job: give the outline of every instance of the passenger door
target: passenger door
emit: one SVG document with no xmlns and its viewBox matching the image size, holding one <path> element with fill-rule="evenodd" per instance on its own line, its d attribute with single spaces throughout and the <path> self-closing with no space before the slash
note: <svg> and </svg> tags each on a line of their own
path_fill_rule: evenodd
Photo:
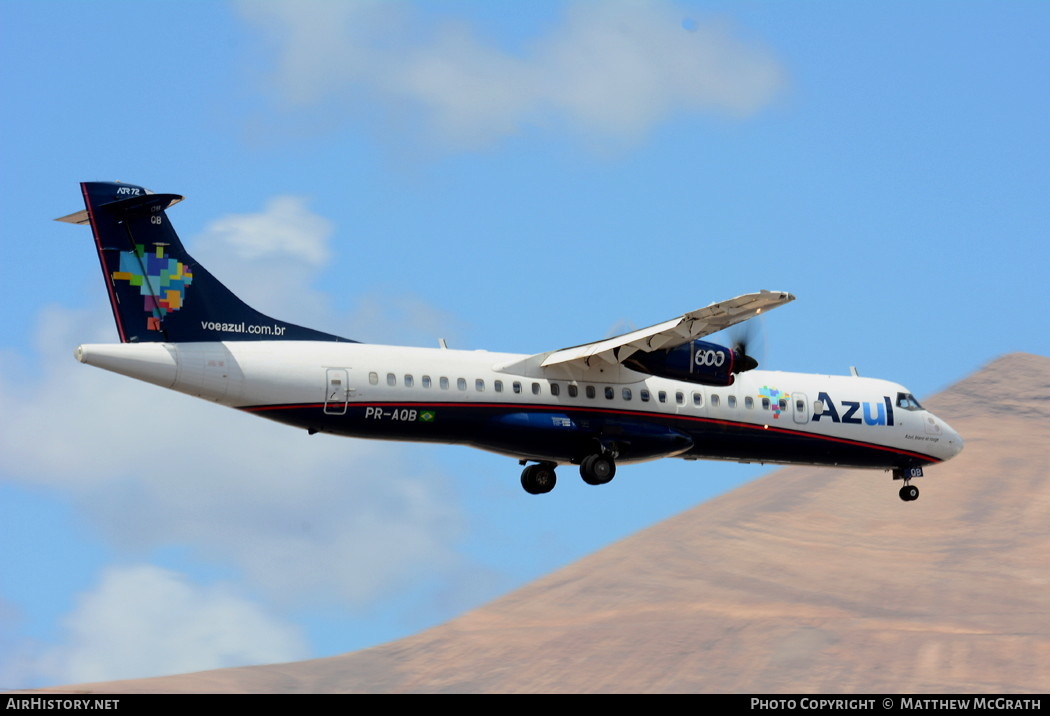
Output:
<svg viewBox="0 0 1050 716">
<path fill-rule="evenodd" d="M 800 424 L 806 424 L 809 420 L 809 404 L 805 393 L 794 393 L 791 395 L 792 401 L 792 413 L 794 422 Z"/>
<path fill-rule="evenodd" d="M 342 415 L 346 413 L 348 400 L 352 392 L 349 380 L 349 369 L 343 368 L 326 368 L 326 388 L 324 408 L 324 413 L 331 415 Z"/>
</svg>

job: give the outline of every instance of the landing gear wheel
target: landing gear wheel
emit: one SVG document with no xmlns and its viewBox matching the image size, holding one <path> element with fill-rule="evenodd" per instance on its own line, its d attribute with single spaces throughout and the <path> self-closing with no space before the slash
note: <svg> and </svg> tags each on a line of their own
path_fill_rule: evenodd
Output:
<svg viewBox="0 0 1050 716">
<path fill-rule="evenodd" d="M 919 489 L 913 485 L 904 485 L 899 492 L 900 499 L 906 502 L 918 499 L 919 495 Z"/>
<path fill-rule="evenodd" d="M 601 485 L 610 482 L 613 478 L 616 472 L 615 463 L 612 458 L 604 455 L 593 454 L 584 458 L 580 465 L 580 471 L 582 479 L 588 484 L 593 485 Z"/>
<path fill-rule="evenodd" d="M 556 475 L 553 466 L 541 464 L 526 466 L 521 475 L 521 483 L 523 488 L 530 494 L 544 494 L 549 492 L 556 486 Z"/>
</svg>

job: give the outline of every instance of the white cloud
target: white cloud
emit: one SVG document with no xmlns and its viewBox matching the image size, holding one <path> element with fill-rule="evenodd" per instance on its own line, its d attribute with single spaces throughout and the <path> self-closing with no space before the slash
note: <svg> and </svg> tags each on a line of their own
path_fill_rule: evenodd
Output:
<svg viewBox="0 0 1050 716">
<path fill-rule="evenodd" d="M 101 283 L 81 310 L 51 305 L 39 311 L 33 351 L 0 351 L 0 481 L 32 489 L 47 488 L 72 504 L 76 519 L 93 529 L 124 560 L 144 561 L 173 550 L 184 560 L 185 577 L 150 567 L 110 571 L 70 618 L 70 642 L 41 661 L 38 642 L 15 638 L 4 645 L 0 674 L 17 684 L 111 678 L 298 657 L 285 628 L 225 588 L 203 588 L 187 581 L 199 567 L 219 571 L 276 610 L 323 605 L 344 614 L 373 614 L 388 597 L 414 585 L 462 594 L 473 568 L 457 551 L 465 527 L 454 480 L 429 461 L 434 451 L 424 447 L 314 435 L 76 363 L 71 352 L 79 342 L 112 342 L 117 338 Z M 262 212 L 219 218 L 192 245 L 195 256 L 250 304 L 307 325 L 357 337 L 355 325 L 363 320 L 363 330 L 394 332 L 391 325 L 448 336 L 436 326 L 449 318 L 413 296 L 371 296 L 348 312 L 335 314 L 312 282 L 331 258 L 332 223 L 308 211 L 304 200 L 285 197 L 269 202 Z M 198 609 L 220 622 L 224 613 L 240 610 L 252 624 L 232 620 L 228 631 L 188 631 L 180 642 L 163 610 L 150 610 L 153 602 L 173 611 Z M 122 609 L 130 617 L 103 658 L 107 619 Z M 156 662 L 140 656 L 155 643 L 172 652 Z M 191 662 L 181 655 L 197 651 L 215 657 L 208 663 Z M 410 598 L 399 608 L 428 610 Z M 141 662 L 147 666 L 129 673 L 123 665 Z M 173 604 L 157 596 L 171 588 Z M 92 671 L 94 660 L 107 671 Z M 121 589 L 127 602 L 118 607 Z"/>
<path fill-rule="evenodd" d="M 182 673 L 240 665 L 281 662 L 304 658 L 308 653 L 305 641 L 297 629 L 240 595 L 228 585 L 201 587 L 190 583 L 183 575 L 150 565 L 107 568 L 95 589 L 81 595 L 65 622 L 66 644 L 46 651 L 39 658 L 36 675 L 54 685 Z"/>
<path fill-rule="evenodd" d="M 51 308 L 42 316 L 40 373 L 34 377 L 7 365 L 0 365 L 0 472 L 14 482 L 60 488 L 71 496 L 90 522 L 126 554 L 144 555 L 160 545 L 185 544 L 202 559 L 233 567 L 272 597 L 293 604 L 323 601 L 359 609 L 422 573 L 432 575 L 460 564 L 454 549 L 462 519 L 445 477 L 431 464 L 423 470 L 411 462 L 428 454 L 423 449 L 306 433 L 75 363 L 70 350 L 83 338 L 99 334 L 93 323 L 111 321 L 101 310 L 87 313 Z"/>
<path fill-rule="evenodd" d="M 101 284 L 89 311 L 52 306 L 41 311 L 36 340 L 37 357 L 0 354 L 0 474 L 17 483 L 59 488 L 72 497 L 89 522 L 126 554 L 144 556 L 159 546 L 180 544 L 207 561 L 233 568 L 256 588 L 288 605 L 322 601 L 361 610 L 410 579 L 463 569 L 454 547 L 463 524 L 454 492 L 435 466 L 414 464 L 430 454 L 425 448 L 307 434 L 290 428 L 76 363 L 71 352 L 79 342 L 113 342 L 112 320 Z M 302 198 L 278 197 L 258 213 L 223 217 L 212 223 L 193 245 L 196 257 L 252 305 L 293 321 L 287 310 L 312 318 L 303 324 L 337 332 L 323 295 L 312 287 L 312 279 L 330 258 L 331 222 L 308 211 Z M 368 316 L 372 329 L 392 322 L 418 329 L 441 321 L 443 316 L 419 300 L 400 295 L 391 300 L 366 300 L 358 314 Z"/>
<path fill-rule="evenodd" d="M 359 296 L 354 305 L 340 309 L 332 306 L 328 296 L 313 287 L 317 277 L 327 267 L 334 255 L 339 256 L 333 270 L 344 272 L 351 268 L 351 251 L 336 252 L 331 247 L 335 231 L 332 221 L 309 210 L 305 198 L 280 196 L 269 200 L 262 211 L 223 216 L 206 225 L 203 233 L 187 242 L 195 258 L 246 303 L 266 314 L 301 325 L 367 342 L 406 345 L 434 344 L 437 337 L 458 337 L 462 327 L 453 317 L 400 288 L 388 295 L 375 294 Z M 361 237 L 343 236 L 340 243 L 350 245 Z"/>
<path fill-rule="evenodd" d="M 234 214 L 216 219 L 207 226 L 206 231 L 216 250 L 230 253 L 235 259 L 244 260 L 277 258 L 283 260 L 291 259 L 315 267 L 323 266 L 329 258 L 328 241 L 334 229 L 330 221 L 309 211 L 304 198 L 292 196 L 279 196 L 269 200 L 264 211 L 256 214 Z"/>
<path fill-rule="evenodd" d="M 418 116 L 433 136 L 458 145 L 482 145 L 528 127 L 564 123 L 581 135 L 620 139 L 636 139 L 673 114 L 707 112 L 746 117 L 769 104 L 784 85 L 784 71 L 766 48 L 736 39 L 724 24 L 688 21 L 673 4 L 662 2 L 580 2 L 568 4 L 561 22 L 519 54 L 510 52 L 478 36 L 472 28 L 448 22 L 431 28 L 413 7 L 391 2 L 297 2 L 239 3 L 241 15 L 268 34 L 278 48 L 272 81 L 280 97 L 291 106 L 313 106 L 338 98 L 352 115 L 393 117 L 411 124 Z"/>
<path fill-rule="evenodd" d="M 355 304 L 353 313 L 342 322 L 351 327 L 351 337 L 373 343 L 396 345 L 420 345 L 437 347 L 436 338 L 446 338 L 451 348 L 463 348 L 460 342 L 465 326 L 451 315 L 432 306 L 416 295 L 401 290 L 395 294 L 364 294 Z"/>
<path fill-rule="evenodd" d="M 264 313 L 299 324 L 325 330 L 325 324 L 334 321 L 328 298 L 313 288 L 312 283 L 331 258 L 330 243 L 334 228 L 331 221 L 308 210 L 305 198 L 289 196 L 271 198 L 260 212 L 228 215 L 215 219 L 206 226 L 203 234 L 187 242 L 195 258 L 245 302 Z"/>
</svg>

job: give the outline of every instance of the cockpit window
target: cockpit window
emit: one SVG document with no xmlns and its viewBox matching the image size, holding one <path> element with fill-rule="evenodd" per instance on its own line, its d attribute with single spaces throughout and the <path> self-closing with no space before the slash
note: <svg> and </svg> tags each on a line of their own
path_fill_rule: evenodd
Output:
<svg viewBox="0 0 1050 716">
<path fill-rule="evenodd" d="M 919 410 L 923 410 L 922 406 L 919 403 L 910 393 L 902 393 L 898 392 L 896 400 L 896 406 L 901 409 L 913 411 Z"/>
</svg>

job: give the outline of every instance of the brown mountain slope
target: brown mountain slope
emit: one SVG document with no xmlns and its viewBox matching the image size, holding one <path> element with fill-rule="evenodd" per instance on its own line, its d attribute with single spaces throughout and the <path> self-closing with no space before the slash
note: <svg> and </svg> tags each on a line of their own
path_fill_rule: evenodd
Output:
<svg viewBox="0 0 1050 716">
<path fill-rule="evenodd" d="M 926 472 L 919 501 L 904 504 L 896 497 L 897 486 L 886 473 L 808 468 L 786 468 L 637 534 L 447 624 L 397 642 L 351 654 L 306 662 L 75 687 L 79 690 L 148 691 L 311 691 L 828 692 L 1050 692 L 1050 487 L 1045 468 L 1050 452 L 1050 358 L 1015 353 L 1001 358 L 926 403 L 964 435 L 967 447 L 957 459 Z"/>
</svg>

